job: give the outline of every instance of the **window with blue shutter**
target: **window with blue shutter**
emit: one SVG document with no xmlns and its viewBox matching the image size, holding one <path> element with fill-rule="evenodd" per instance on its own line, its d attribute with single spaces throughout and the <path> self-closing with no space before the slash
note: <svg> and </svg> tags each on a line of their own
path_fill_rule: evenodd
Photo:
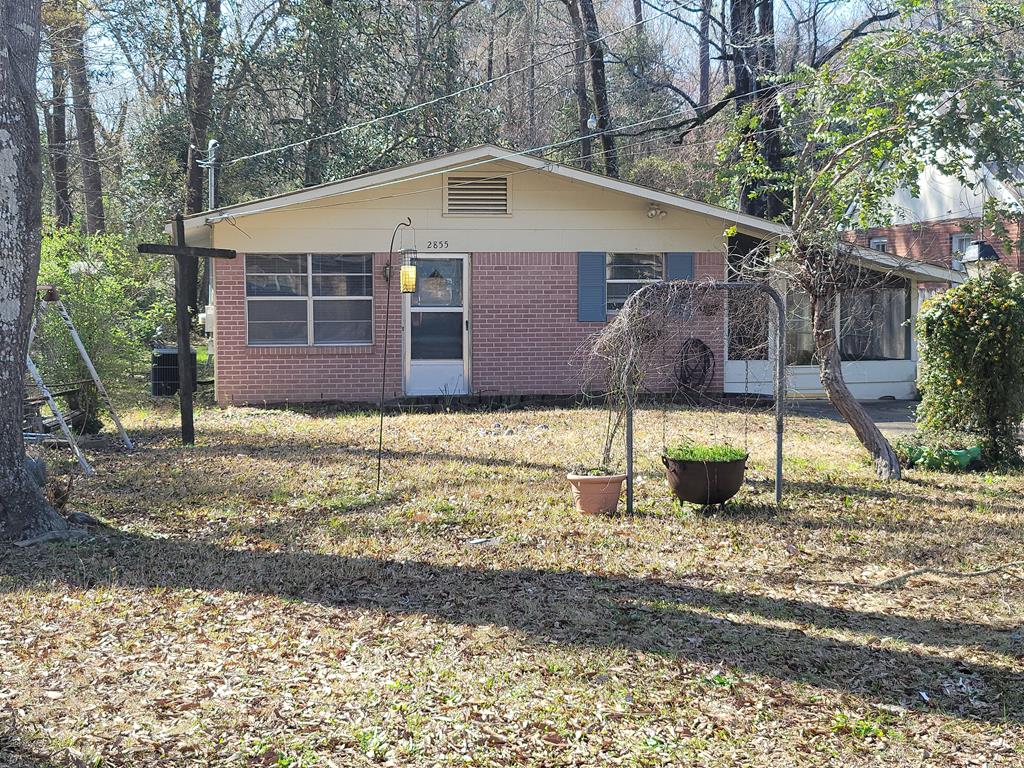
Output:
<svg viewBox="0 0 1024 768">
<path fill-rule="evenodd" d="M 602 322 L 606 320 L 606 254 L 602 252 L 580 252 L 578 256 L 578 321 L 583 322 Z"/>
</svg>

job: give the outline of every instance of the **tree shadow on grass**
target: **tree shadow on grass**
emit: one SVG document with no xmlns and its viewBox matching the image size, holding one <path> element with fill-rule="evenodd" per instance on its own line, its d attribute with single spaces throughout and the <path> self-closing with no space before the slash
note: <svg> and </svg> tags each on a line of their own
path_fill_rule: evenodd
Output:
<svg viewBox="0 0 1024 768">
<path fill-rule="evenodd" d="M 160 459 L 175 457 L 184 449 L 192 455 L 205 458 L 232 457 L 264 457 L 283 462 L 308 464 L 310 455 L 317 453 L 320 460 L 344 462 L 353 458 L 376 459 L 378 449 L 354 443 L 278 436 L 272 444 L 254 446 L 251 435 L 235 430 L 205 430 L 197 445 L 186 448 L 179 445 L 153 445 L 178 436 L 176 430 L 165 428 L 134 430 L 132 437 L 140 445 L 144 444 L 148 455 Z M 440 462 L 445 461 L 506 468 L 565 472 L 567 466 L 548 462 L 538 462 L 498 456 L 476 455 L 464 452 L 429 450 L 412 450 L 389 448 L 386 443 L 382 453 L 384 461 L 399 460 L 426 462 Z M 118 447 L 112 445 L 99 449 L 97 453 L 118 451 Z M 501 444 L 496 442 L 494 449 L 502 449 Z"/>
<path fill-rule="evenodd" d="M 835 608 L 807 601 L 707 588 L 657 579 L 529 569 L 492 569 L 411 561 L 402 562 L 308 552 L 237 551 L 187 539 L 155 539 L 130 535 L 116 535 L 77 547 L 57 547 L 35 552 L 0 552 L 0 581 L 15 589 L 57 581 L 82 589 L 110 583 L 132 588 L 219 590 L 395 614 L 420 615 L 456 624 L 505 626 L 536 642 L 627 650 L 732 667 L 739 674 L 757 675 L 860 695 L 876 703 L 942 711 L 957 717 L 991 722 L 1024 720 L 1024 674 L 1008 660 L 1021 656 L 1019 641 L 1006 629 L 978 623 Z M 812 633 L 846 633 L 847 638 Z M 1001 662 L 986 653 L 1003 655 Z"/>
</svg>

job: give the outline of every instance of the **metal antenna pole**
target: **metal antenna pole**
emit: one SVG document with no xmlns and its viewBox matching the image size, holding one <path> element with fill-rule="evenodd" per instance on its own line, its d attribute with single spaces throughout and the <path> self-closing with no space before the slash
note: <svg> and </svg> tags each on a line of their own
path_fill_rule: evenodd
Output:
<svg viewBox="0 0 1024 768">
<path fill-rule="evenodd" d="M 219 149 L 219 142 L 215 139 L 210 139 L 204 158 L 196 163 L 200 166 L 207 169 L 208 205 L 208 210 L 215 210 L 217 206 L 216 183 L 216 170 L 219 164 L 217 156 Z"/>
<path fill-rule="evenodd" d="M 376 494 L 380 493 L 382 465 L 383 431 L 384 413 L 383 409 L 385 396 L 387 361 L 391 302 L 390 302 L 394 247 L 395 239 L 399 230 L 403 227 L 410 227 L 412 223 L 411 218 L 407 217 L 405 221 L 397 224 L 393 233 L 389 248 L 388 262 L 383 273 L 387 283 L 384 337 L 382 367 L 379 407 L 379 427 L 377 461 Z"/>
</svg>

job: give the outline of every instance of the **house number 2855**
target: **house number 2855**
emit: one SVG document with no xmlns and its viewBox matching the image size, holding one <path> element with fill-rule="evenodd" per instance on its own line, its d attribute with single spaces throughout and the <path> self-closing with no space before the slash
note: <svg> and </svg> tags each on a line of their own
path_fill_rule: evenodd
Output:
<svg viewBox="0 0 1024 768">
<path fill-rule="evenodd" d="M 428 240 L 426 246 L 428 250 L 441 250 L 446 249 L 450 246 L 447 240 Z"/>
</svg>

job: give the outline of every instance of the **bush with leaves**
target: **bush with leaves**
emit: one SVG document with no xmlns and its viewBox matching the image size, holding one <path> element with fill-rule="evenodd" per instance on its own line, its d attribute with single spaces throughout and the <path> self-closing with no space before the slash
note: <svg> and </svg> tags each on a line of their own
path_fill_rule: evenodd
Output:
<svg viewBox="0 0 1024 768">
<path fill-rule="evenodd" d="M 921 363 L 920 387 L 923 395 L 917 418 L 926 433 L 946 440 L 962 441 L 965 436 L 973 437 L 982 446 L 986 461 L 1019 464 L 1018 433 L 1024 418 L 1024 275 L 998 267 L 985 276 L 969 280 L 962 285 L 935 296 L 924 304 L 920 313 Z"/>
<path fill-rule="evenodd" d="M 70 227 L 47 232 L 43 237 L 38 285 L 55 285 L 69 312 L 85 346 L 108 390 L 124 381 L 128 372 L 145 365 L 149 346 L 160 339 L 163 330 L 174 328 L 170 261 L 137 255 L 133 244 L 114 234 L 84 235 Z M 88 381 L 89 374 L 70 337 L 54 310 L 49 310 L 39 326 L 32 354 L 49 385 Z M 89 383 L 64 398 L 69 408 L 87 413 L 86 431 L 95 431 L 100 426 L 96 417 L 97 394 Z"/>
</svg>

